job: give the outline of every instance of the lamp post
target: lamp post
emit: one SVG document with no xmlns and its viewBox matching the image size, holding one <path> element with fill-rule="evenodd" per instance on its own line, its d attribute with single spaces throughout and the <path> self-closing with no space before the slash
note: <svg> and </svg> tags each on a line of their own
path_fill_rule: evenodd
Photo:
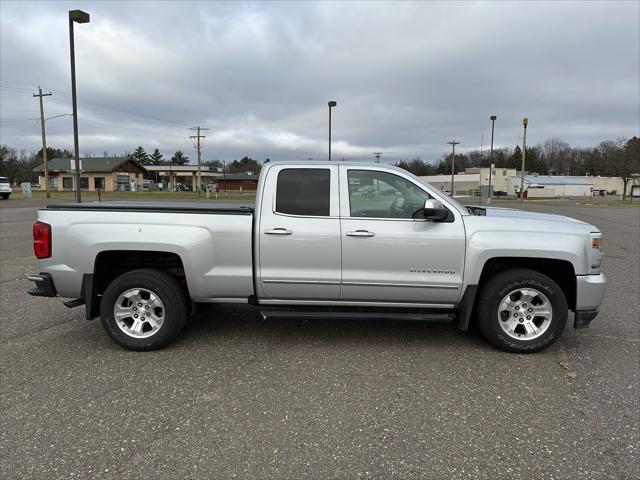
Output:
<svg viewBox="0 0 640 480">
<path fill-rule="evenodd" d="M 454 193 L 454 168 L 455 150 L 455 146 L 461 142 L 457 142 L 454 140 L 451 141 L 446 143 L 452 145 L 452 149 L 451 170 L 451 188 L 450 195 L 453 199 Z"/>
<path fill-rule="evenodd" d="M 74 146 L 76 189 L 76 202 L 81 203 L 80 176 L 79 146 L 78 137 L 77 108 L 76 86 L 75 63 L 74 32 L 74 22 L 81 23 L 89 23 L 90 19 L 90 15 L 80 10 L 70 10 L 69 15 L 70 56 L 71 69 L 72 97 L 73 120 L 74 134 Z"/>
<path fill-rule="evenodd" d="M 489 175 L 488 192 L 487 205 L 491 205 L 492 192 L 491 188 L 492 178 L 492 174 L 494 166 L 493 165 L 493 151 L 494 135 L 495 121 L 498 117 L 495 115 L 490 115 L 490 119 L 492 122 L 491 138 L 490 155 L 490 166 Z"/>
<path fill-rule="evenodd" d="M 524 198 L 524 183 L 525 171 L 526 141 L 526 137 L 528 121 L 527 116 L 523 120 L 523 127 L 524 131 L 523 136 L 522 161 L 521 170 L 521 174 L 520 197 L 520 202 L 523 202 Z"/>
<path fill-rule="evenodd" d="M 331 129 L 331 110 L 332 108 L 337 106 L 337 102 L 335 101 L 330 101 L 328 102 L 329 112 L 329 145 L 328 156 L 328 160 L 331 161 L 331 144 L 332 140 Z"/>
</svg>

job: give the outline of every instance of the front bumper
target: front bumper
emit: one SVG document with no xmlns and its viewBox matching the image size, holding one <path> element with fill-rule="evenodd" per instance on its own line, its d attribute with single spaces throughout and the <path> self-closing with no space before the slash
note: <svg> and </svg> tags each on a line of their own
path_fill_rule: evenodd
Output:
<svg viewBox="0 0 640 480">
<path fill-rule="evenodd" d="M 574 328 L 586 328 L 593 319 L 597 316 L 599 308 L 603 300 L 607 281 L 605 275 L 601 273 L 596 275 L 581 275 L 576 277 L 576 302 L 575 311 Z"/>
<path fill-rule="evenodd" d="M 37 274 L 28 274 L 27 279 L 36 283 L 36 287 L 26 292 L 30 295 L 34 296 L 53 297 L 57 297 L 57 292 L 54 284 L 53 279 L 50 274 L 46 273 L 41 273 Z"/>
<path fill-rule="evenodd" d="M 606 277 L 602 274 L 595 275 L 580 275 L 576 277 L 576 303 L 575 310 L 577 311 L 588 310 L 598 310 L 604 298 L 606 283 Z"/>
<path fill-rule="evenodd" d="M 598 315 L 598 311 L 594 310 L 595 311 L 576 311 L 574 318 L 574 328 L 576 329 L 587 328 L 592 320 Z"/>
</svg>

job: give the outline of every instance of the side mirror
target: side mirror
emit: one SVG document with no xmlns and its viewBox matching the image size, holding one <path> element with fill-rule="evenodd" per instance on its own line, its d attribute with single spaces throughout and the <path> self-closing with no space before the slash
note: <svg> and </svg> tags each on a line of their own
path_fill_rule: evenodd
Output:
<svg viewBox="0 0 640 480">
<path fill-rule="evenodd" d="M 424 204 L 423 213 L 425 219 L 435 221 L 440 221 L 444 220 L 449 216 L 449 212 L 443 205 L 439 200 L 431 199 L 427 199 Z"/>
</svg>

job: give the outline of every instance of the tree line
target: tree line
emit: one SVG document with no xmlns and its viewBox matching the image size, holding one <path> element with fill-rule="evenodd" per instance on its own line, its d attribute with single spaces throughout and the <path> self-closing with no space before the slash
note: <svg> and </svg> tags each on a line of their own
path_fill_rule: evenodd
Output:
<svg viewBox="0 0 640 480">
<path fill-rule="evenodd" d="M 186 165 L 189 161 L 189 157 L 184 155 L 182 151 L 178 150 L 172 155 L 168 161 L 164 159 L 164 155 L 156 147 L 151 154 L 148 154 L 142 146 L 138 146 L 130 153 L 125 154 L 130 158 L 142 164 L 151 165 L 161 165 L 166 163 L 170 163 L 174 165 Z"/>
<path fill-rule="evenodd" d="M 43 163 L 42 148 L 35 153 L 16 149 L 4 144 L 0 144 L 0 176 L 7 177 L 12 184 L 17 184 L 23 182 L 37 182 L 38 174 L 32 170 Z M 128 157 L 145 165 L 160 165 L 170 163 L 174 165 L 184 165 L 189 163 L 189 157 L 179 150 L 172 155 L 169 161 L 165 160 L 163 155 L 157 148 L 149 155 L 141 145 L 130 152 L 125 152 L 122 156 Z M 261 163 L 248 156 L 244 156 L 243 158 L 229 162 L 223 162 L 219 160 L 205 161 L 201 163 L 206 167 L 224 168 L 225 173 L 232 174 L 250 172 L 257 175 L 262 167 Z M 47 158 L 50 160 L 54 158 L 73 158 L 73 154 L 69 150 L 47 147 Z M 95 156 L 87 153 L 82 155 L 85 158 Z M 102 157 L 108 157 L 110 153 L 105 151 Z"/>
<path fill-rule="evenodd" d="M 0 176 L 7 177 L 11 183 L 32 182 L 37 181 L 38 175 L 32 170 L 43 163 L 43 150 L 41 149 L 37 152 L 28 153 L 24 150 L 19 151 L 2 143 L 0 146 Z M 70 151 L 47 147 L 47 159 L 58 158 L 72 158 L 73 154 Z"/>
<path fill-rule="evenodd" d="M 594 175 L 618 177 L 622 179 L 626 193 L 627 183 L 640 177 L 640 138 L 635 136 L 629 139 L 606 140 L 593 147 L 572 147 L 560 138 L 552 137 L 540 144 L 526 149 L 526 171 L 543 175 Z M 42 149 L 35 153 L 28 153 L 24 150 L 20 151 L 6 145 L 0 145 L 0 175 L 8 178 L 13 183 L 36 181 L 37 177 L 32 170 L 43 162 Z M 419 176 L 424 176 L 451 173 L 451 154 L 444 154 L 437 162 L 431 163 L 418 158 L 400 160 L 396 165 Z M 209 167 L 222 168 L 229 174 L 250 172 L 258 175 L 263 165 L 249 156 L 245 156 L 241 159 L 230 162 L 223 162 L 219 160 L 206 161 L 202 164 Z M 488 151 L 473 150 L 456 155 L 454 161 L 454 172 L 459 173 L 470 167 L 488 167 L 491 162 Z M 520 145 L 514 147 L 493 149 L 493 162 L 496 168 L 521 168 L 522 152 Z M 141 145 L 124 155 L 143 164 L 157 165 L 167 163 L 162 153 L 156 149 L 149 155 Z M 47 158 L 73 158 L 70 150 L 47 147 Z M 186 165 L 190 159 L 179 150 L 172 155 L 169 162 L 174 165 Z M 107 151 L 103 156 L 109 156 Z M 92 156 L 86 153 L 84 157 Z"/>
<path fill-rule="evenodd" d="M 536 146 L 526 148 L 525 157 L 525 171 L 542 175 L 601 176 L 621 177 L 626 192 L 628 182 L 636 179 L 640 180 L 640 138 L 635 136 L 629 139 L 606 140 L 593 147 L 572 147 L 560 138 L 553 137 Z M 454 173 L 461 173 L 467 168 L 478 167 L 489 167 L 492 162 L 497 168 L 514 168 L 520 171 L 522 163 L 522 148 L 517 144 L 513 149 L 505 148 L 494 149 L 492 161 L 487 151 L 474 150 L 454 156 Z M 451 154 L 444 154 L 437 163 L 426 162 L 419 158 L 401 160 L 395 165 L 419 176 L 425 176 L 451 173 Z"/>
</svg>

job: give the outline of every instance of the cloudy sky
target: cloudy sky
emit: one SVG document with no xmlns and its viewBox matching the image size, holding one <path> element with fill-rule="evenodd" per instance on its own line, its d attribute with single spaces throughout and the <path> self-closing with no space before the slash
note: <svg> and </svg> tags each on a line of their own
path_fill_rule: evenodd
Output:
<svg viewBox="0 0 640 480">
<path fill-rule="evenodd" d="M 167 157 L 179 149 L 196 159 L 188 128 L 197 124 L 210 128 L 204 141 L 204 159 L 229 160 L 249 155 L 259 160 L 327 158 L 328 99 L 339 102 L 333 113 L 333 156 L 356 160 L 370 159 L 376 150 L 388 161 L 417 156 L 433 162 L 450 149 L 446 142 L 456 138 L 463 150 L 480 148 L 483 133 L 485 149 L 490 137 L 490 114 L 497 114 L 495 144 L 510 147 L 521 142 L 521 117 L 529 116 L 528 145 L 556 135 L 573 145 L 589 146 L 606 139 L 640 134 L 640 2 L 424 2 L 406 3 L 326 2 L 75 2 L 23 2 L 2 0 L 0 4 L 1 37 L 0 94 L 0 141 L 18 149 L 37 150 L 41 144 L 37 98 L 31 97 L 39 85 L 54 94 L 44 100 L 47 118 L 71 112 L 68 22 L 67 10 L 81 8 L 91 14 L 91 23 L 76 26 L 76 54 L 81 154 L 120 154 L 142 144 L 148 152 L 158 147 Z M 72 117 L 66 116 L 47 121 L 48 146 L 72 148 Z"/>
</svg>

